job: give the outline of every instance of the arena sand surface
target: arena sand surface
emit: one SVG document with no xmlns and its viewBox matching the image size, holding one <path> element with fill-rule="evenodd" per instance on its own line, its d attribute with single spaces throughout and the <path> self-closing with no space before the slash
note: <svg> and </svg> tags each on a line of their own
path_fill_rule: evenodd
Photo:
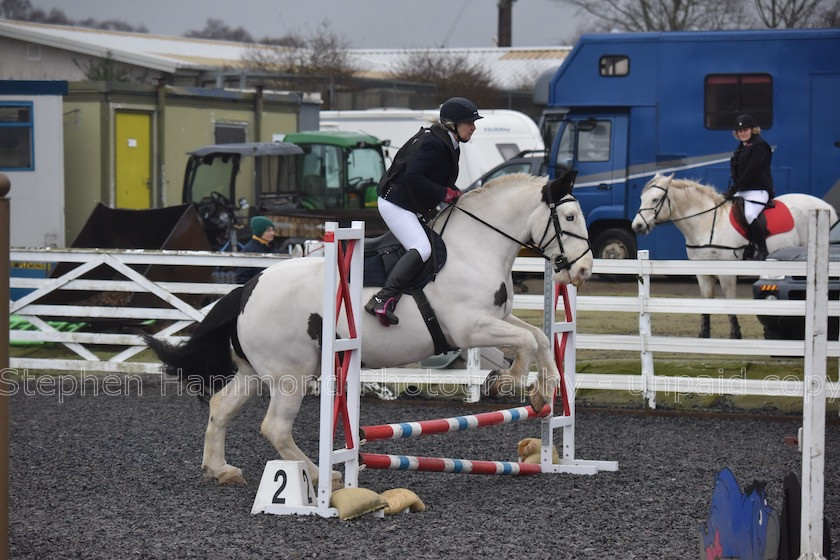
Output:
<svg viewBox="0 0 840 560">
<path fill-rule="evenodd" d="M 546 475 L 519 478 L 364 470 L 359 484 L 378 492 L 402 486 L 411 489 L 427 504 L 426 512 L 377 518 L 368 515 L 353 521 L 249 513 L 265 462 L 278 457 L 258 431 L 269 398 L 260 396 L 247 403 L 228 431 L 227 461 L 244 469 L 249 485 L 223 488 L 202 480 L 200 465 L 207 408 L 192 396 L 179 395 L 175 384 L 162 384 L 159 378 L 144 375 L 141 387 L 115 381 L 109 397 L 88 387 L 84 395 L 24 395 L 22 390 L 11 398 L 10 495 L 11 558 L 35 560 L 73 558 L 97 559 L 406 558 L 553 558 L 557 559 L 700 558 L 699 529 L 706 521 L 716 474 L 724 466 L 732 469 L 742 487 L 755 479 L 766 481 L 770 505 L 780 510 L 784 474 L 801 471 L 801 455 L 783 439 L 796 434 L 801 420 L 787 417 L 753 417 L 720 413 L 706 416 L 578 409 L 576 445 L 578 458 L 619 461 L 619 470 L 590 476 Z M 540 435 L 537 423 L 530 422 L 397 442 L 373 442 L 365 451 L 480 459 L 513 460 L 518 439 Z M 361 414 L 363 425 L 454 416 L 485 410 L 471 405 L 399 401 L 387 403 L 364 399 Z M 825 513 L 836 526 L 840 518 L 840 428 L 833 422 L 826 429 Z M 306 397 L 294 432 L 302 448 L 314 457 L 317 449 L 317 399 Z M 833 549 L 839 549 L 836 530 Z"/>
</svg>

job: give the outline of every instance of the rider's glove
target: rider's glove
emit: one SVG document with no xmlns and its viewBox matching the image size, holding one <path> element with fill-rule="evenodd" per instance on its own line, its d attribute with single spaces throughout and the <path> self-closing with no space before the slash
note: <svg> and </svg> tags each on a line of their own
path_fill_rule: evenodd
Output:
<svg viewBox="0 0 840 560">
<path fill-rule="evenodd" d="M 461 191 L 456 188 L 448 187 L 446 191 L 446 195 L 442 201 L 448 204 L 451 203 L 462 195 Z"/>
</svg>

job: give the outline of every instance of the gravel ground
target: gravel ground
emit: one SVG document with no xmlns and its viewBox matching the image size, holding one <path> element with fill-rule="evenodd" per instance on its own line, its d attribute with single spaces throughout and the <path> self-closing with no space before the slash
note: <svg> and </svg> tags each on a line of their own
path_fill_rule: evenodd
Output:
<svg viewBox="0 0 840 560">
<path fill-rule="evenodd" d="M 712 417 L 578 409 L 576 447 L 580 459 L 619 460 L 619 471 L 592 476 L 546 475 L 518 478 L 377 471 L 362 471 L 359 484 L 378 492 L 395 487 L 410 487 L 427 504 L 426 512 L 381 518 L 368 516 L 349 522 L 311 517 L 250 515 L 250 509 L 265 462 L 278 457 L 258 432 L 268 397 L 254 398 L 235 419 L 228 433 L 227 461 L 243 468 L 248 486 L 220 487 L 202 480 L 200 465 L 207 408 L 193 397 L 178 394 L 173 383 L 164 390 L 156 377 L 142 377 L 142 397 L 136 384 L 113 382 L 109 396 L 87 384 L 85 394 L 27 396 L 21 391 L 11 398 L 10 497 L 10 557 L 35 559 L 86 558 L 248 559 L 253 558 L 559 558 L 699 558 L 698 528 L 706 520 L 716 472 L 728 465 L 742 486 L 754 479 L 767 480 L 770 505 L 781 508 L 781 481 L 788 471 L 800 472 L 801 456 L 782 439 L 796 433 L 800 420 L 778 417 L 751 417 L 719 413 Z M 370 451 L 499 460 L 513 460 L 518 439 L 540 435 L 537 423 L 523 423 L 399 442 L 377 442 L 368 446 Z M 401 401 L 386 403 L 365 399 L 361 414 L 362 424 L 444 417 L 477 412 L 472 405 Z M 834 453 L 840 446 L 840 427 L 834 422 L 827 427 L 826 516 L 835 522 L 840 518 L 840 463 Z M 303 450 L 315 456 L 317 448 L 317 400 L 308 396 L 297 419 L 296 436 Z M 840 551 L 836 530 L 832 548 Z"/>
</svg>

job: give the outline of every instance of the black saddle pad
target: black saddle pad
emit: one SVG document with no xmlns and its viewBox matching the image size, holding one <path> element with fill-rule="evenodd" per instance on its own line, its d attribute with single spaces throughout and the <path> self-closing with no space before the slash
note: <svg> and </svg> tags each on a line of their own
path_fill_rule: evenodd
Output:
<svg viewBox="0 0 840 560">
<path fill-rule="evenodd" d="M 406 251 L 399 242 L 392 232 L 388 231 L 381 236 L 365 240 L 364 262 L 363 285 L 367 287 L 382 287 L 390 271 Z M 433 280 L 444 265 L 446 260 L 446 247 L 440 235 L 424 224 L 424 229 L 431 242 L 432 254 L 421 270 L 406 290 L 409 294 L 413 290 L 420 289 Z"/>
</svg>

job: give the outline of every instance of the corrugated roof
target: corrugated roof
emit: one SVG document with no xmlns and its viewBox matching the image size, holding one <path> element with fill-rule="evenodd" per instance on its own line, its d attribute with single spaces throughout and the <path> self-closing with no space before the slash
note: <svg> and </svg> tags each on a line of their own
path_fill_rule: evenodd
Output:
<svg viewBox="0 0 840 560">
<path fill-rule="evenodd" d="M 104 58 L 109 53 L 117 61 L 173 74 L 180 69 L 207 70 L 227 68 L 241 68 L 247 55 L 255 49 L 273 49 L 264 45 L 102 30 L 14 21 L 0 19 L 0 36 Z M 349 49 L 351 61 L 361 76 L 384 78 L 407 56 L 413 53 L 446 53 L 466 57 L 471 64 L 479 64 L 489 71 L 496 86 L 505 89 L 517 89 L 528 84 L 532 85 L 537 76 L 560 65 L 572 47 L 510 48 L 409 49 Z"/>
<path fill-rule="evenodd" d="M 520 48 L 514 47 L 504 48 L 463 48 L 433 49 L 437 53 L 464 57 L 470 64 L 479 65 L 489 71 L 496 86 L 508 90 L 532 87 L 538 76 L 548 69 L 556 69 L 570 52 L 571 47 Z M 358 49 L 350 51 L 362 74 L 371 77 L 383 78 L 408 56 L 415 53 L 430 53 L 430 49 L 395 50 L 391 49 Z"/>
</svg>

